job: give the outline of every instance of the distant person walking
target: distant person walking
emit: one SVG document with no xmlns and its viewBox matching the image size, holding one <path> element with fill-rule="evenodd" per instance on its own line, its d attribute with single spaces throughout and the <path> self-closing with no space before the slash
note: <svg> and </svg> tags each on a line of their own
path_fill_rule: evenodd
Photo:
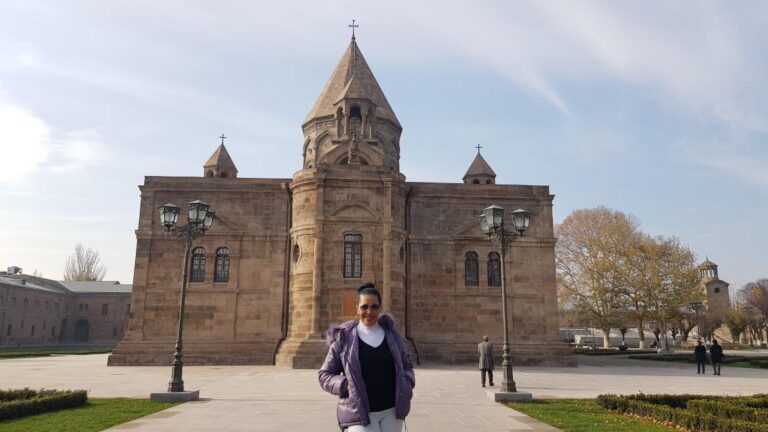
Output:
<svg viewBox="0 0 768 432">
<path fill-rule="evenodd" d="M 488 335 L 483 336 L 483 341 L 478 344 L 479 362 L 479 368 L 481 372 L 481 381 L 482 387 L 486 387 L 485 383 L 486 381 L 486 374 L 487 372 L 490 386 L 494 386 L 493 380 L 494 360 L 493 344 L 488 341 Z"/>
<path fill-rule="evenodd" d="M 706 349 L 701 340 L 699 340 L 697 345 L 695 346 L 694 351 L 697 367 L 697 374 L 705 374 L 706 356 L 707 354 Z"/>
<path fill-rule="evenodd" d="M 713 339 L 713 342 L 710 348 L 710 356 L 712 364 L 714 371 L 713 375 L 720 375 L 720 368 L 723 355 L 724 357 L 722 348 L 717 341 L 718 340 Z"/>
</svg>

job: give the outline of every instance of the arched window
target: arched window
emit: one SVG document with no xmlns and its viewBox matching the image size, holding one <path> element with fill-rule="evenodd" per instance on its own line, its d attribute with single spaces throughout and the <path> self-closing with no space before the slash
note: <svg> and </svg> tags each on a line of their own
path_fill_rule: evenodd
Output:
<svg viewBox="0 0 768 432">
<path fill-rule="evenodd" d="M 501 286 L 501 272 L 500 259 L 499 254 L 495 252 L 491 252 L 488 256 L 488 262 L 487 266 L 488 274 L 488 286 Z"/>
<path fill-rule="evenodd" d="M 222 178 L 226 178 L 228 177 L 228 173 L 224 171 L 223 170 L 220 174 L 221 179 Z"/>
<path fill-rule="evenodd" d="M 201 247 L 198 247 L 192 250 L 191 269 L 190 282 L 203 282 L 205 278 L 205 249 Z"/>
<path fill-rule="evenodd" d="M 477 252 L 470 251 L 465 254 L 465 286 L 478 286 L 479 284 L 478 257 Z"/>
<path fill-rule="evenodd" d="M 358 234 L 348 234 L 344 236 L 344 261 L 343 274 L 345 278 L 362 278 L 362 235 Z"/>
<path fill-rule="evenodd" d="M 359 107 L 355 105 L 351 108 L 350 112 L 349 127 L 349 131 L 350 135 L 361 136 L 360 130 L 362 119 L 361 111 Z"/>
<path fill-rule="evenodd" d="M 229 271 L 230 267 L 230 261 L 228 252 L 228 248 L 222 247 L 217 249 L 216 254 L 216 258 L 214 276 L 214 282 L 228 282 Z"/>
<path fill-rule="evenodd" d="M 206 177 L 214 177 L 214 172 L 212 170 L 208 170 L 206 174 Z"/>
</svg>

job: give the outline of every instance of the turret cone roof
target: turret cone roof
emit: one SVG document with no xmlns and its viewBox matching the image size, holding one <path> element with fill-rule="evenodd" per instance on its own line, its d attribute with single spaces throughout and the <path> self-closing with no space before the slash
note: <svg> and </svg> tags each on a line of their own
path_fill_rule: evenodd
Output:
<svg viewBox="0 0 768 432">
<path fill-rule="evenodd" d="M 369 99 L 376 107 L 376 116 L 391 121 L 399 127 L 399 122 L 355 41 L 353 39 L 336 67 L 331 77 L 323 89 L 315 104 L 305 119 L 304 124 L 316 118 L 335 115 L 337 107 L 337 103 L 345 99 Z"/>
<path fill-rule="evenodd" d="M 478 153 L 467 171 L 464 176 L 465 178 L 469 176 L 487 176 L 496 177 L 495 173 L 490 166 L 482 156 Z"/>
</svg>

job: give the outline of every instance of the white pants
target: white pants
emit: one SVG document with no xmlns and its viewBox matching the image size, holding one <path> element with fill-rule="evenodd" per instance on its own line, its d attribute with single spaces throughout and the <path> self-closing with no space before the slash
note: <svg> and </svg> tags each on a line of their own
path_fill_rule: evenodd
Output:
<svg viewBox="0 0 768 432">
<path fill-rule="evenodd" d="M 357 425 L 351 426 L 345 431 L 350 432 L 401 432 L 404 421 L 396 418 L 395 409 L 394 407 L 386 410 L 369 413 L 370 423 L 368 426 Z"/>
</svg>

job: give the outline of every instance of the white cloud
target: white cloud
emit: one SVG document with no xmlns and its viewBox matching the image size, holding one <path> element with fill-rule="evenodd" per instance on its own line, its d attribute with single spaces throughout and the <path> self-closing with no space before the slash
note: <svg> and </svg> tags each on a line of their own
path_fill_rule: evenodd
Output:
<svg viewBox="0 0 768 432">
<path fill-rule="evenodd" d="M 42 120 L 29 113 L 22 108 L 17 106 L 0 102 L 0 158 L 3 162 L 3 168 L 0 172 L 0 183 L 19 183 L 24 181 L 26 177 L 32 173 L 47 160 L 49 153 L 49 128 Z"/>
<path fill-rule="evenodd" d="M 703 165 L 722 170 L 733 175 L 749 182 L 763 187 L 768 189 L 768 162 L 753 158 L 734 156 L 721 156 L 702 161 Z"/>
<path fill-rule="evenodd" d="M 51 159 L 56 161 L 51 167 L 52 171 L 56 173 L 75 173 L 80 172 L 89 167 L 99 165 L 108 159 L 108 152 L 107 147 L 104 143 L 102 134 L 95 130 L 80 130 L 66 133 L 51 146 L 53 157 Z"/>
</svg>

